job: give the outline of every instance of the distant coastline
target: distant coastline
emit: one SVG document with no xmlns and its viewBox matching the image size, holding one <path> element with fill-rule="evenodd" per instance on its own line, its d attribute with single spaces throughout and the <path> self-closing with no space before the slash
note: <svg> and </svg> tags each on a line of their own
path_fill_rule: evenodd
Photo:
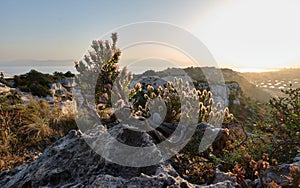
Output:
<svg viewBox="0 0 300 188">
<path fill-rule="evenodd" d="M 76 73 L 76 69 L 72 66 L 1 66 L 0 69 L 2 72 L 3 70 L 5 74 L 23 74 L 27 73 L 31 70 L 33 69 L 43 73 L 47 73 L 51 74 L 55 72 L 55 71 L 60 72 L 64 72 L 71 71 L 72 73 Z"/>
<path fill-rule="evenodd" d="M 76 73 L 76 70 L 73 63 L 75 61 L 71 60 L 22 60 L 2 61 L 0 59 L 0 70 L 5 72 L 3 73 L 8 74 L 23 74 L 28 72 L 33 69 L 34 69 L 40 72 L 53 74 L 56 71 L 60 72 L 64 72 L 71 71 L 72 73 Z"/>
<path fill-rule="evenodd" d="M 55 71 L 60 72 L 65 72 L 70 71 L 73 73 L 77 73 L 77 72 L 74 66 L 74 60 L 68 59 L 66 60 L 12 60 L 10 61 L 0 60 L 0 71 L 2 71 L 6 74 L 24 74 L 28 72 L 33 69 L 43 73 L 47 73 L 51 74 L 55 72 Z M 254 68 L 238 68 L 236 67 L 232 68 L 226 67 L 228 68 L 238 72 L 245 73 L 271 72 L 283 70 L 288 69 L 294 69 L 292 68 L 258 68 L 260 67 Z M 141 74 L 148 70 L 153 69 L 156 71 L 161 71 L 166 69 L 165 65 L 160 67 L 154 66 L 153 68 L 150 63 L 149 65 L 145 66 L 128 66 L 129 71 L 131 71 L 135 74 Z M 185 67 L 181 67 L 179 68 L 183 68 Z M 293 68 L 297 69 L 297 67 Z"/>
</svg>

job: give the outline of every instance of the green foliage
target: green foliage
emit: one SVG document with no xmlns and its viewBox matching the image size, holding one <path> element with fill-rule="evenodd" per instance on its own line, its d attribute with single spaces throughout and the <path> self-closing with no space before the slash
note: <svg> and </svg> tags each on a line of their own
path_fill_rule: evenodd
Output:
<svg viewBox="0 0 300 188">
<path fill-rule="evenodd" d="M 270 100 L 270 103 L 273 108 L 273 114 L 275 118 L 276 118 L 278 131 L 280 131 L 280 133 L 278 132 L 279 136 L 283 138 L 288 137 L 291 139 L 299 138 L 298 141 L 300 138 L 300 88 L 295 89 L 291 88 L 286 90 L 282 90 L 282 92 L 287 95 L 286 96 L 273 98 Z"/>
<path fill-rule="evenodd" d="M 65 78 L 70 78 L 75 77 L 75 73 L 74 75 L 71 71 L 67 71 L 66 73 L 60 72 L 55 71 L 53 74 L 53 76 L 55 80 L 59 80 Z"/>
<path fill-rule="evenodd" d="M 224 155 L 222 156 L 222 160 L 226 163 L 232 165 L 227 167 L 227 171 L 228 170 L 232 169 L 235 164 L 239 163 L 239 164 L 243 163 L 245 153 L 251 155 L 254 160 L 260 160 L 264 153 L 267 153 L 269 156 L 272 152 L 272 142 L 274 141 L 271 135 L 263 135 L 265 136 L 250 137 L 242 144 L 238 141 L 231 141 L 224 150 Z"/>
<path fill-rule="evenodd" d="M 15 87 L 21 88 L 20 89 L 21 91 L 26 92 L 31 92 L 33 95 L 41 97 L 45 97 L 48 95 L 50 95 L 50 84 L 55 82 L 55 81 L 52 75 L 46 74 L 41 73 L 35 70 L 31 70 L 30 72 L 23 75 L 17 76 L 14 77 L 14 81 Z"/>
<path fill-rule="evenodd" d="M 42 97 L 46 97 L 46 96 L 51 94 L 48 87 L 40 84 L 31 84 L 29 87 L 29 91 L 30 91 L 32 95 Z"/>
<path fill-rule="evenodd" d="M 19 76 L 15 76 L 14 79 L 14 86 L 20 89 L 21 91 L 26 92 L 30 92 L 35 96 L 42 97 L 46 97 L 47 95 L 51 95 L 50 89 L 50 85 L 53 83 L 57 82 L 57 81 L 65 78 L 74 77 L 75 75 L 69 71 L 65 73 L 59 72 L 54 72 L 53 75 L 48 74 L 44 74 L 35 70 L 31 70 L 31 71 L 25 74 Z"/>
<path fill-rule="evenodd" d="M 39 72 L 35 70 L 31 70 L 30 72 L 26 74 L 27 76 L 27 82 L 32 83 L 30 84 L 35 83 L 37 83 L 43 85 L 49 85 L 49 84 L 54 82 L 54 80 L 52 76 L 48 74 L 44 74 Z"/>
<path fill-rule="evenodd" d="M 252 131 L 247 133 L 242 129 L 231 129 L 230 132 L 231 137 L 224 151 L 224 155 L 219 157 L 213 156 L 213 161 L 217 163 L 221 163 L 223 170 L 233 172 L 241 185 L 246 185 L 245 179 L 247 178 L 253 180 L 257 178 L 259 179 L 259 186 L 278 186 L 275 179 L 271 182 L 265 182 L 269 166 L 272 165 L 275 169 L 278 168 L 278 164 L 286 163 L 290 163 L 299 151 L 300 142 L 299 141 L 299 127 L 300 123 L 299 118 L 299 110 L 300 104 L 299 97 L 300 89 L 291 89 L 281 91 L 286 95 L 282 97 L 275 97 L 270 100 L 271 111 L 268 106 L 263 107 L 262 105 L 254 104 L 252 100 L 248 99 L 241 102 L 243 108 L 247 105 L 248 109 L 252 109 L 248 115 L 249 121 L 237 122 L 237 124 L 243 125 L 241 124 L 247 125 L 248 131 Z M 297 173 L 297 169 L 292 169 L 291 172 L 289 179 L 289 186 L 294 185 L 299 178 L 300 177 L 294 174 Z M 240 140 L 241 136 L 238 130 L 244 133 L 244 139 Z M 250 127 L 251 121 L 253 121 L 251 129 Z"/>
<path fill-rule="evenodd" d="M 286 95 L 282 97 L 275 97 L 270 100 L 270 104 L 273 109 L 274 122 L 272 127 L 273 133 L 276 139 L 273 145 L 274 149 L 272 154 L 277 156 L 278 161 L 287 161 L 287 159 L 292 159 L 297 153 L 300 147 L 300 88 L 293 89 L 291 84 L 291 88 L 286 90 L 281 91 Z"/>
</svg>

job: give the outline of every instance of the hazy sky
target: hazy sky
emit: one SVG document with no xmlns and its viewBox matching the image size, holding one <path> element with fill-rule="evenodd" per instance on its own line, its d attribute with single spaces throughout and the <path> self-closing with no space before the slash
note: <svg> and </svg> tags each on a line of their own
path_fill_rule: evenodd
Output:
<svg viewBox="0 0 300 188">
<path fill-rule="evenodd" d="M 20 59 L 56 60 L 67 59 L 81 59 L 93 39 L 97 39 L 104 34 L 125 24 L 144 21 L 159 21 L 171 23 L 183 28 L 190 32 L 204 43 L 221 67 L 240 68 L 244 69 L 251 68 L 300 67 L 300 1 L 296 0 L 196 0 L 183 1 L 175 0 L 122 0 L 114 1 L 104 0 L 100 1 L 58 0 L 8 0 L 0 2 L 0 61 Z M 121 39 L 122 33 L 119 33 Z"/>
</svg>

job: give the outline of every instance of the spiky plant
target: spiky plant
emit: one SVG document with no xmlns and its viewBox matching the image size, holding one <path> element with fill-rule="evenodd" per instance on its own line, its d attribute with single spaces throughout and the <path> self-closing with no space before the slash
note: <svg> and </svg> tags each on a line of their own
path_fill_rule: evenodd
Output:
<svg viewBox="0 0 300 188">
<path fill-rule="evenodd" d="M 84 102 L 82 108 L 84 108 L 87 113 L 98 114 L 103 118 L 107 115 L 106 111 L 110 108 L 112 103 L 111 98 L 111 94 L 114 82 L 115 82 L 117 77 L 118 77 L 119 71 L 118 61 L 121 54 L 120 50 L 116 47 L 117 39 L 117 33 L 112 33 L 111 37 L 112 43 L 110 41 L 94 40 L 92 41 L 91 50 L 89 50 L 87 55 L 85 55 L 82 61 L 75 61 L 75 67 L 79 73 L 76 77 L 77 83 L 83 97 Z M 112 115 L 110 113 L 107 118 L 108 118 Z"/>
<path fill-rule="evenodd" d="M 197 119 L 197 123 L 207 123 L 216 124 L 216 123 L 224 120 L 228 120 L 232 118 L 232 114 L 230 114 L 228 108 L 223 108 L 220 103 L 215 104 L 211 92 L 205 90 L 201 91 L 194 88 L 192 90 L 188 82 L 184 84 L 182 79 L 174 78 L 174 82 L 169 82 L 164 86 L 160 86 L 156 89 L 150 85 L 141 85 L 140 83 L 136 83 L 130 94 L 133 107 L 135 113 L 140 114 L 146 117 L 151 116 L 151 105 L 158 107 L 157 110 L 160 111 L 166 108 L 166 116 L 164 121 L 174 123 L 178 123 L 181 118 L 187 118 L 189 115 L 183 112 L 192 112 L 193 110 L 197 110 L 198 117 L 194 117 Z M 190 104 L 195 102 L 198 104 Z"/>
<path fill-rule="evenodd" d="M 128 73 L 126 67 L 120 72 L 118 64 L 121 52 L 116 46 L 117 40 L 117 33 L 111 34 L 112 42 L 106 41 L 93 41 L 88 55 L 85 55 L 83 61 L 75 62 L 75 66 L 78 72 L 77 79 L 78 84 L 84 99 L 84 107 L 87 113 L 95 113 L 95 109 L 99 109 L 97 113 L 101 117 L 112 118 L 115 111 L 124 107 L 128 107 L 133 115 L 143 116 L 147 118 L 151 116 L 154 112 L 151 106 L 156 106 L 157 113 L 165 115 L 164 121 L 168 122 L 177 123 L 181 120 L 185 122 L 189 122 L 193 121 L 194 124 L 201 122 L 206 122 L 217 123 L 224 118 L 225 115 L 227 119 L 230 115 L 228 109 L 223 109 L 220 104 L 214 104 L 211 92 L 205 90 L 201 91 L 194 89 L 187 83 L 183 83 L 182 79 L 175 78 L 173 82 L 169 82 L 164 86 L 159 86 L 157 89 L 150 85 L 146 85 L 142 86 L 141 83 L 137 83 L 130 91 L 129 86 L 132 80 L 132 74 Z M 191 114 L 198 114 L 198 117 L 191 117 Z"/>
</svg>

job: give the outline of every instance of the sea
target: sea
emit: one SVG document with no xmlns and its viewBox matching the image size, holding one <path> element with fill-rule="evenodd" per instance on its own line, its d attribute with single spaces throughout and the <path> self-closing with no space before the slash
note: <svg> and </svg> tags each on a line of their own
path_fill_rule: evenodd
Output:
<svg viewBox="0 0 300 188">
<path fill-rule="evenodd" d="M 74 66 L 0 66 L 0 71 L 7 75 L 15 75 L 27 73 L 31 70 L 33 69 L 40 72 L 45 73 L 53 74 L 55 72 L 61 72 L 66 73 L 64 72 L 70 71 L 73 73 L 77 73 L 76 68 L 75 70 Z"/>
<path fill-rule="evenodd" d="M 74 66 L 74 60 L 69 59 L 63 60 L 41 60 L 21 59 L 19 60 L 0 60 L 0 70 L 2 73 L 3 71 L 5 75 L 12 75 L 28 73 L 29 71 L 33 69 L 40 72 L 45 73 L 53 74 L 55 72 L 61 72 L 66 73 L 64 72 L 70 71 L 73 73 L 77 72 Z"/>
</svg>

